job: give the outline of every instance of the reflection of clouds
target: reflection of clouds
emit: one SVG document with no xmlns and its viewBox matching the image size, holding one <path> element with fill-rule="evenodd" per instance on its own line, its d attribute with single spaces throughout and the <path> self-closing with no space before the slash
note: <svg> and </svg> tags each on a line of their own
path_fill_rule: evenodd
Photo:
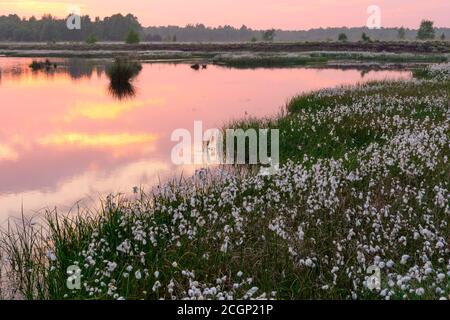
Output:
<svg viewBox="0 0 450 320">
<path fill-rule="evenodd" d="M 148 99 L 146 100 L 130 100 L 130 101 L 99 103 L 87 101 L 78 101 L 74 103 L 73 107 L 69 110 L 67 115 L 64 118 L 67 123 L 74 119 L 80 117 L 92 120 L 112 120 L 117 118 L 123 114 L 131 111 L 135 109 L 150 106 L 162 106 L 164 102 L 162 99 Z"/>
<path fill-rule="evenodd" d="M 0 149 L 0 163 L 3 161 L 19 161 L 20 156 L 23 152 L 31 149 L 32 143 L 24 137 L 18 134 L 8 135 L 10 136 L 0 134 Z M 0 179 L 1 182 L 1 176 Z"/>
<path fill-rule="evenodd" d="M 28 71 L 26 73 L 21 75 L 16 78 L 12 77 L 11 80 L 15 80 L 16 84 L 21 86 L 21 88 L 26 89 L 47 89 L 50 78 L 52 81 L 52 91 L 54 92 L 59 88 L 64 88 L 73 83 L 69 76 L 64 74 L 60 74 L 56 76 L 53 74 L 41 72 L 35 73 Z"/>
<path fill-rule="evenodd" d="M 26 137 L 19 134 L 13 134 L 8 138 L 10 145 L 14 146 L 16 149 L 20 149 L 22 151 L 27 151 L 31 150 L 33 145 L 32 141 Z"/>
<path fill-rule="evenodd" d="M 97 201 L 99 197 L 109 193 L 116 193 L 120 192 L 131 193 L 132 187 L 142 185 L 153 185 L 158 183 L 160 176 L 173 172 L 170 167 L 166 162 L 145 160 L 128 164 L 118 167 L 113 170 L 104 171 L 94 168 L 60 184 L 54 190 L 48 191 L 36 190 L 25 192 L 18 194 L 7 194 L 0 197 L 0 208 L 3 210 L 0 213 L 0 223 L 9 216 L 20 214 L 20 207 L 22 202 L 24 205 L 24 210 L 27 214 L 31 213 L 30 210 L 35 210 L 46 206 L 53 207 L 54 205 L 71 206 L 77 202 L 86 198 Z M 116 189 L 119 186 L 125 189 Z M 64 211 L 64 206 L 60 208 Z"/>
<path fill-rule="evenodd" d="M 1 144 L 0 145 L 0 161 L 14 161 L 18 159 L 18 155 L 17 152 L 7 145 Z"/>
<path fill-rule="evenodd" d="M 97 66 L 93 64 L 94 63 L 90 60 L 82 59 L 74 58 L 76 59 L 68 59 L 65 64 L 66 69 L 68 70 L 63 70 L 68 73 L 72 79 L 77 80 L 75 79 L 80 79 L 85 77 L 91 79 L 92 75 L 97 68 Z"/>
<path fill-rule="evenodd" d="M 148 143 L 156 141 L 158 135 L 150 134 L 132 134 L 128 133 L 110 134 L 96 134 L 74 133 L 62 133 L 60 134 L 52 134 L 39 139 L 38 138 L 38 143 L 45 146 L 63 146 L 94 147 L 116 147 L 125 146 L 133 144 L 137 144 Z"/>
</svg>

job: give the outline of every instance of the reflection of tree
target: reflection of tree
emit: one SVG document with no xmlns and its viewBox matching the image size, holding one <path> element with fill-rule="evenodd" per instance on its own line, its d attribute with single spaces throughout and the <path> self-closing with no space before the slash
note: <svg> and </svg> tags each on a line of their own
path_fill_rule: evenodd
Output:
<svg viewBox="0 0 450 320">
<path fill-rule="evenodd" d="M 364 69 L 359 73 L 361 74 L 361 78 L 364 78 L 366 74 L 367 74 L 371 71 L 368 69 Z"/>
<path fill-rule="evenodd" d="M 109 86 L 109 93 L 115 98 L 119 100 L 121 100 L 134 97 L 136 93 L 135 87 L 129 82 L 122 82 L 124 83 L 118 82 L 111 82 Z"/>
<path fill-rule="evenodd" d="M 100 78 L 103 74 L 105 70 L 105 66 L 101 65 L 103 66 L 97 66 L 96 69 L 96 73 L 98 78 Z"/>
<path fill-rule="evenodd" d="M 59 68 L 54 71 L 59 73 L 63 73 L 67 74 L 74 80 L 85 78 L 91 79 L 94 73 L 99 77 L 101 76 L 104 71 L 105 65 L 97 65 L 96 62 L 88 59 L 75 58 L 71 58 L 59 63 Z"/>
<path fill-rule="evenodd" d="M 71 78 L 74 79 L 80 79 L 84 77 L 91 78 L 95 68 L 95 66 L 91 61 L 83 59 L 69 59 L 67 62 L 67 71 Z"/>
<path fill-rule="evenodd" d="M 24 72 L 28 71 L 27 70 L 21 66 L 15 66 L 11 67 L 7 67 L 2 69 L 0 67 L 0 82 L 1 84 L 2 77 L 6 76 L 12 78 L 20 78 Z"/>
</svg>

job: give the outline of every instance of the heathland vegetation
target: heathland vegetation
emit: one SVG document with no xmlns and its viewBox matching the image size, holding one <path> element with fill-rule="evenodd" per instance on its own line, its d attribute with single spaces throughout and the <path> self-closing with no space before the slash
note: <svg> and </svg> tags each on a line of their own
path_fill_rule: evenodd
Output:
<svg viewBox="0 0 450 320">
<path fill-rule="evenodd" d="M 103 201 L 102 210 L 65 216 L 51 210 L 43 220 L 11 224 L 1 237 L 2 247 L 10 264 L 7 277 L 22 296 L 31 299 L 182 299 L 271 299 L 441 299 L 450 298 L 450 251 L 449 198 L 450 194 L 449 131 L 450 64 L 438 64 L 423 69 L 414 80 L 372 82 L 368 84 L 327 89 L 294 97 L 277 118 L 237 121 L 231 126 L 242 128 L 276 128 L 280 130 L 280 154 L 283 161 L 279 171 L 271 176 L 262 176 L 247 168 L 200 170 L 191 178 L 162 185 L 148 193 L 138 192 L 131 198 L 111 195 Z M 82 276 L 80 290 L 67 288 L 67 269 L 78 267 Z M 380 268 L 381 289 L 370 290 L 367 280 L 369 267 Z"/>
</svg>

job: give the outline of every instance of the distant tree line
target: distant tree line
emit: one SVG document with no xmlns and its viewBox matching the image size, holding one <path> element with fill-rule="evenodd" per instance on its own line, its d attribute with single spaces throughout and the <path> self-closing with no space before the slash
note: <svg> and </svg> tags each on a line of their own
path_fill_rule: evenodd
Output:
<svg viewBox="0 0 450 320">
<path fill-rule="evenodd" d="M 125 16 L 117 14 L 112 16 L 101 19 L 97 17 L 93 20 L 88 16 L 81 16 L 81 29 L 69 30 L 66 23 L 66 19 L 58 19 L 50 15 L 44 15 L 40 20 L 33 17 L 26 19 L 22 19 L 16 15 L 0 16 L 0 41 L 42 41 L 46 42 L 55 41 L 86 41 L 90 42 L 101 41 L 124 41 L 131 30 L 141 33 L 142 27 L 135 16 L 129 14 Z"/>
<path fill-rule="evenodd" d="M 173 41 L 174 37 L 177 41 L 186 42 L 209 42 L 213 41 L 222 42 L 263 41 L 370 41 L 374 41 L 378 40 L 382 41 L 411 40 L 421 39 L 425 40 L 432 39 L 429 35 L 429 24 L 423 28 L 428 29 L 424 37 L 420 37 L 422 26 L 420 29 L 396 28 L 392 28 L 370 29 L 366 27 L 354 28 L 320 28 L 301 31 L 291 31 L 271 29 L 267 30 L 254 30 L 244 25 L 240 28 L 236 28 L 228 25 L 213 28 L 200 24 L 183 27 L 175 26 L 165 26 L 144 28 L 144 41 Z M 430 29 L 434 30 L 435 35 L 434 39 L 439 40 L 450 39 L 450 28 L 434 28 L 432 24 Z"/>
<path fill-rule="evenodd" d="M 39 19 L 32 17 L 28 19 L 22 18 L 16 15 L 0 16 L 0 41 L 32 41 L 36 42 L 71 41 L 85 41 L 89 43 L 94 43 L 98 41 L 126 41 L 131 44 L 141 41 L 156 42 L 160 41 L 171 42 L 212 42 L 279 41 L 374 41 L 379 40 L 390 41 L 394 40 L 435 39 L 450 39 L 450 28 L 434 28 L 432 21 L 422 21 L 421 27 L 417 30 L 404 28 L 392 28 L 370 29 L 365 27 L 359 28 L 321 28 L 302 31 L 291 31 L 271 29 L 267 30 L 255 30 L 243 25 L 240 29 L 228 25 L 216 27 L 208 27 L 202 24 L 190 25 L 183 27 L 176 26 L 142 27 L 136 16 L 117 14 L 110 17 L 92 19 L 88 16 L 81 17 L 81 30 L 68 30 L 65 19 L 59 19 L 47 14 Z"/>
</svg>

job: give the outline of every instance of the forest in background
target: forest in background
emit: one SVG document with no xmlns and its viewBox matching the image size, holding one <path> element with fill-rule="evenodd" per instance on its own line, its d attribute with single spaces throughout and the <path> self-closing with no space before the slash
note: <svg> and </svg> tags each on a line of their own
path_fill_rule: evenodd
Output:
<svg viewBox="0 0 450 320">
<path fill-rule="evenodd" d="M 392 28 L 370 29 L 365 27 L 353 28 L 322 28 L 296 31 L 276 30 L 269 31 L 252 29 L 244 25 L 239 28 L 227 25 L 216 27 L 208 27 L 202 24 L 188 25 L 183 27 L 175 26 L 159 26 L 143 27 L 135 16 L 118 14 L 103 18 L 85 16 L 81 16 L 81 30 L 68 30 L 65 19 L 59 19 L 48 14 L 39 19 L 32 17 L 28 19 L 13 14 L 6 16 L 0 16 L 0 41 L 29 42 L 87 41 L 124 41 L 128 33 L 133 30 L 139 33 L 141 41 L 154 42 L 162 41 L 169 42 L 242 42 L 267 40 L 274 41 L 337 41 L 341 34 L 345 34 L 348 41 L 354 41 L 361 40 L 361 36 L 364 32 L 371 40 L 416 40 L 418 30 L 403 28 Z M 436 39 L 450 39 L 450 28 L 435 28 Z"/>
</svg>

